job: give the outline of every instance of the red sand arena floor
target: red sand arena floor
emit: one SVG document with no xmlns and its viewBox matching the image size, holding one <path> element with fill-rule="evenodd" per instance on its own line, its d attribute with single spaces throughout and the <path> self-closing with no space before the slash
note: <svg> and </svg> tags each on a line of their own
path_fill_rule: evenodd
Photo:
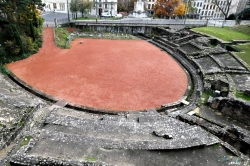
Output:
<svg viewBox="0 0 250 166">
<path fill-rule="evenodd" d="M 53 38 L 53 28 L 45 28 L 43 38 L 44 40 L 43 45 L 39 52 L 24 60 L 18 61 L 7 65 L 10 70 L 19 78 L 36 89 L 38 89 L 51 96 L 58 99 L 63 99 L 73 104 L 80 105 L 109 110 L 140 110 L 150 108 L 156 108 L 164 104 L 170 103 L 179 100 L 184 94 L 188 85 L 188 79 L 186 74 L 176 61 L 170 56 L 158 48 L 147 42 L 142 40 L 116 40 L 94 39 L 77 39 L 71 43 L 71 49 L 60 49 L 55 46 Z M 78 43 L 83 40 L 83 44 Z"/>
</svg>

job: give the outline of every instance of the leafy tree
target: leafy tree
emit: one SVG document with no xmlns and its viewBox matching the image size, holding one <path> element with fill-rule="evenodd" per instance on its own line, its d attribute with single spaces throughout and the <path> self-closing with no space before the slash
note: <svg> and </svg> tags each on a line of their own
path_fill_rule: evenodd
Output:
<svg viewBox="0 0 250 166">
<path fill-rule="evenodd" d="M 194 0 L 183 0 L 183 4 L 184 2 L 186 6 L 186 13 L 191 13 L 192 14 L 196 12 L 197 10 L 197 8 L 193 7 L 193 5 L 192 4 L 196 1 Z"/>
<path fill-rule="evenodd" d="M 119 3 L 117 5 L 117 11 L 120 12 L 125 11 L 125 6 L 123 4 Z"/>
<path fill-rule="evenodd" d="M 180 3 L 179 6 L 174 9 L 174 14 L 180 17 L 181 17 L 185 14 L 186 10 L 186 5 L 184 3 Z"/>
<path fill-rule="evenodd" d="M 75 17 L 77 20 L 77 13 L 79 10 L 79 0 L 72 0 L 70 4 L 70 11 L 73 13 L 75 13 Z"/>
<path fill-rule="evenodd" d="M 28 48 L 26 44 L 27 44 L 27 40 L 31 40 L 29 43 L 33 51 L 37 50 L 39 46 L 35 42 L 40 43 L 42 28 L 43 19 L 41 17 L 39 12 L 36 7 L 38 6 L 42 6 L 41 0 L 0 0 L 0 45 L 1 43 L 0 65 L 1 67 L 1 63 L 5 63 L 9 61 L 14 57 L 18 56 L 20 57 L 26 53 L 30 53 Z"/>
<path fill-rule="evenodd" d="M 133 11 L 134 9 L 134 5 L 137 0 L 130 0 L 129 4 L 128 2 L 127 10 L 129 11 Z"/>
<path fill-rule="evenodd" d="M 81 13 L 83 18 L 83 15 L 89 13 L 93 7 L 94 4 L 93 1 L 85 0 L 79 0 L 79 10 Z"/>
<path fill-rule="evenodd" d="M 230 14 L 227 18 L 227 20 L 235 20 L 236 16 L 235 18 L 235 14 Z"/>
<path fill-rule="evenodd" d="M 155 16 L 159 17 L 160 16 L 164 16 L 164 17 L 166 16 L 171 17 L 173 15 L 174 11 L 175 8 L 179 5 L 180 1 L 181 0 L 157 0 L 154 6 Z"/>
<path fill-rule="evenodd" d="M 236 18 L 237 24 L 240 24 L 242 20 L 250 20 L 250 8 L 246 8 L 238 14 L 237 13 Z"/>
</svg>

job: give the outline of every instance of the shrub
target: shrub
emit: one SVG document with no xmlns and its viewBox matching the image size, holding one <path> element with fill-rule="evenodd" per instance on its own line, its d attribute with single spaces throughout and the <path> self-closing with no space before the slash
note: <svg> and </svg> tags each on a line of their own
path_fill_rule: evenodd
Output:
<svg viewBox="0 0 250 166">
<path fill-rule="evenodd" d="M 71 33 L 75 32 L 74 31 L 74 28 L 70 27 L 67 27 L 67 30 Z"/>
</svg>

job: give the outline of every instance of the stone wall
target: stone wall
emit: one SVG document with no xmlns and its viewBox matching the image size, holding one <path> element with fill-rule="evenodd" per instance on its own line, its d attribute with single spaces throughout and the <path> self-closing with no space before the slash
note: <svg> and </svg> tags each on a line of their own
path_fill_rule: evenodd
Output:
<svg viewBox="0 0 250 166">
<path fill-rule="evenodd" d="M 226 98 L 219 97 L 215 99 L 214 99 L 210 105 L 211 108 L 222 112 L 223 114 L 223 115 L 231 117 L 234 119 L 238 120 L 248 125 L 250 125 L 250 102 L 248 102 L 231 98 L 230 99 Z"/>
</svg>

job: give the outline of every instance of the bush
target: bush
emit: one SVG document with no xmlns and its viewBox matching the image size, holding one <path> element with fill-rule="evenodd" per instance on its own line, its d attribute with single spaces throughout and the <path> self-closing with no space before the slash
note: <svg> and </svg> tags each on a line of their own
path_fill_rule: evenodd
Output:
<svg viewBox="0 0 250 166">
<path fill-rule="evenodd" d="M 70 27 L 67 27 L 67 30 L 71 33 L 75 32 L 74 31 L 74 28 Z"/>
<path fill-rule="evenodd" d="M 235 20 L 236 19 L 235 14 L 230 14 L 227 19 L 228 20 Z"/>
</svg>

